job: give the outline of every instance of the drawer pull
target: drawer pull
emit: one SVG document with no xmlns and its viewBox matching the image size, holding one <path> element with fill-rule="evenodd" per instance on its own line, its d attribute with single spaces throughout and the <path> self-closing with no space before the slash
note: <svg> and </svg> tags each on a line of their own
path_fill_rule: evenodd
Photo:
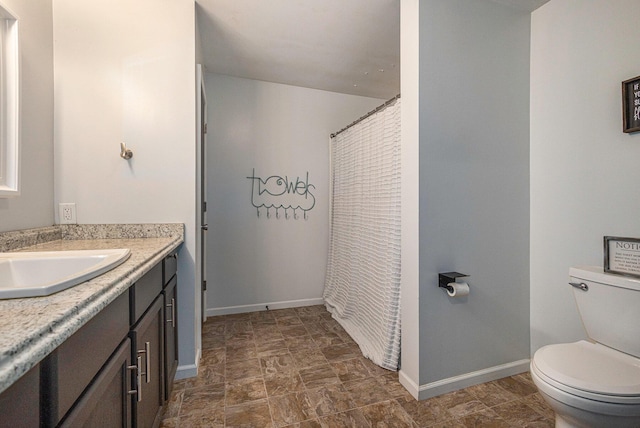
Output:
<svg viewBox="0 0 640 428">
<path fill-rule="evenodd" d="M 172 298 L 170 303 L 166 305 L 168 309 L 170 306 L 171 310 L 171 318 L 165 321 L 168 323 L 171 323 L 172 327 L 175 328 L 176 319 L 175 312 L 176 308 L 175 307 L 175 298 Z"/>
<path fill-rule="evenodd" d="M 136 389 L 128 391 L 128 395 L 137 395 L 137 402 L 140 402 L 142 399 L 142 373 L 141 368 L 142 360 L 141 356 L 137 356 L 137 365 L 127 366 L 127 369 L 136 371 Z"/>
<path fill-rule="evenodd" d="M 145 354 L 145 371 L 140 373 L 140 376 L 145 375 L 145 379 L 146 383 L 150 383 L 151 379 L 150 374 L 151 370 L 150 366 L 151 364 L 150 359 L 151 361 L 150 342 L 145 342 L 145 349 L 143 350 L 138 350 L 137 352 L 139 360 L 141 358 L 139 354 Z"/>
<path fill-rule="evenodd" d="M 150 342 L 145 342 L 145 354 L 146 360 L 145 375 L 146 383 L 150 383 L 151 379 L 151 357 Z"/>
</svg>

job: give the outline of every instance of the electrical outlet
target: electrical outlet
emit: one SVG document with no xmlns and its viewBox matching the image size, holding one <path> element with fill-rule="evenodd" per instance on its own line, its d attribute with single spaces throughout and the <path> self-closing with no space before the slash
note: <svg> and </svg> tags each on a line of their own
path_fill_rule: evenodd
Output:
<svg viewBox="0 0 640 428">
<path fill-rule="evenodd" d="M 59 203 L 59 216 L 60 224 L 77 224 L 76 213 L 76 203 Z"/>
</svg>

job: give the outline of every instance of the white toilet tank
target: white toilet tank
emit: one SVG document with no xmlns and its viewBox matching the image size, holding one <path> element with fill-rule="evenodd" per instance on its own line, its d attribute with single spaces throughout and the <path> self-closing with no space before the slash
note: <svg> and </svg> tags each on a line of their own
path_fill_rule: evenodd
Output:
<svg viewBox="0 0 640 428">
<path fill-rule="evenodd" d="M 574 284 L 584 284 L 589 288 L 586 290 L 573 286 L 573 292 L 586 332 L 591 339 L 606 346 L 640 358 L 640 279 L 605 273 L 602 267 L 584 266 L 570 268 L 570 282 Z"/>
</svg>

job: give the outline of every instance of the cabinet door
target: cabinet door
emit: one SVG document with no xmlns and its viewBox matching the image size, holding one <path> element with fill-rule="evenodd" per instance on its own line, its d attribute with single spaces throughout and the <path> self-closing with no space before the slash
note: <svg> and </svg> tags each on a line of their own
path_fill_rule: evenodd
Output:
<svg viewBox="0 0 640 428">
<path fill-rule="evenodd" d="M 163 291 L 165 307 L 165 369 L 165 400 L 169 400 L 172 389 L 173 382 L 178 364 L 177 331 L 177 277 L 174 275 L 169 283 Z"/>
<path fill-rule="evenodd" d="M 131 396 L 129 392 L 131 388 L 131 371 L 130 367 L 131 343 L 127 337 L 100 372 L 91 385 L 62 422 L 60 426 L 65 427 L 131 427 Z"/>
<path fill-rule="evenodd" d="M 159 425 L 164 397 L 164 317 L 163 298 L 160 294 L 146 313 L 134 327 L 131 332 L 133 347 L 132 359 L 138 362 L 140 373 L 137 379 L 138 398 L 134 401 L 135 427 L 155 427 Z"/>
</svg>

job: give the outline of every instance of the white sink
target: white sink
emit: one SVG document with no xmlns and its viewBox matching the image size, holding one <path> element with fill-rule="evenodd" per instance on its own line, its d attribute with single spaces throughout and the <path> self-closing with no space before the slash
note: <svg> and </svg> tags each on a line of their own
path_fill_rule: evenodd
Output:
<svg viewBox="0 0 640 428">
<path fill-rule="evenodd" d="M 114 268 L 127 260 L 130 255 L 130 249 L 105 249 L 101 250 L 88 250 L 66 251 L 0 253 L 0 299 L 45 296 L 64 290 L 100 275 Z"/>
</svg>

